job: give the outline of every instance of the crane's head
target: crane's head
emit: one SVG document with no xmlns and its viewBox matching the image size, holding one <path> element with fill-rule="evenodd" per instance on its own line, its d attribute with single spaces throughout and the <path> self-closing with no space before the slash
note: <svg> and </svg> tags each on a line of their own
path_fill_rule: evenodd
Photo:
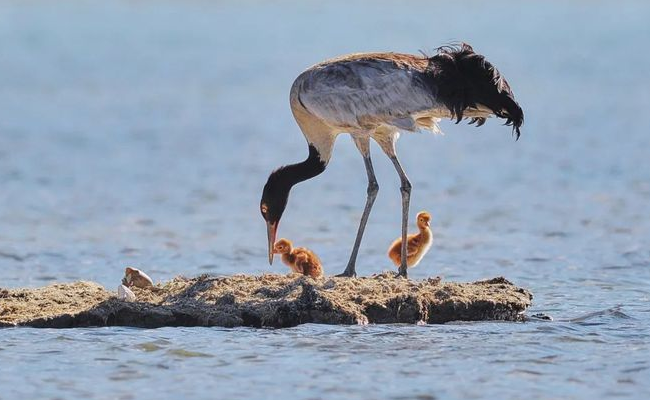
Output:
<svg viewBox="0 0 650 400">
<path fill-rule="evenodd" d="M 314 146 L 309 144 L 309 157 L 304 162 L 281 167 L 271 173 L 264 187 L 260 204 L 260 211 L 267 224 L 268 250 L 269 263 L 272 264 L 273 260 L 273 247 L 275 240 L 279 223 L 283 213 L 287 205 L 289 194 L 292 187 L 297 183 L 311 178 L 323 172 L 327 163 L 321 159 L 320 154 Z"/>
<path fill-rule="evenodd" d="M 274 171 L 269 177 L 267 182 L 264 187 L 262 197 L 260 204 L 260 211 L 267 225 L 268 251 L 269 263 L 272 264 L 273 260 L 273 247 L 275 242 L 278 226 L 283 213 L 286 207 L 291 186 L 285 183 L 278 171 Z"/>
<path fill-rule="evenodd" d="M 515 99 L 512 91 L 508 83 L 498 70 L 481 55 L 476 53 L 470 45 L 463 43 L 460 47 L 446 46 L 439 49 L 437 54 L 429 59 L 430 63 L 429 69 L 437 90 L 437 96 L 444 103 L 458 123 L 463 119 L 465 112 L 469 109 L 488 108 L 495 116 L 506 120 L 505 124 L 513 127 L 513 133 L 518 140 L 520 133 L 520 128 L 524 120 L 523 111 Z M 478 127 L 485 122 L 485 117 L 473 117 L 469 123 L 476 123 Z"/>
</svg>

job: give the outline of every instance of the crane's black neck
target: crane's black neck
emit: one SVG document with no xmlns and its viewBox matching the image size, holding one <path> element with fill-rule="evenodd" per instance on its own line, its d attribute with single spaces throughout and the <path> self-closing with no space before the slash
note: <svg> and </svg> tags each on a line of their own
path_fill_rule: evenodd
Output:
<svg viewBox="0 0 650 400">
<path fill-rule="evenodd" d="M 326 162 L 322 161 L 319 153 L 315 147 L 309 144 L 309 156 L 305 161 L 298 163 L 281 167 L 271 173 L 264 188 L 261 203 L 266 206 L 267 212 L 264 216 L 267 221 L 279 221 L 287 203 L 290 190 L 296 184 L 314 177 L 318 175 L 324 171 L 326 167 Z"/>
<path fill-rule="evenodd" d="M 286 187 L 289 189 L 297 183 L 310 179 L 318 175 L 324 171 L 327 164 L 320 159 L 320 154 L 312 144 L 309 144 L 309 155 L 307 159 L 302 162 L 281 167 L 274 171 L 269 178 L 269 182 L 273 178 L 277 185 L 281 187 Z"/>
</svg>

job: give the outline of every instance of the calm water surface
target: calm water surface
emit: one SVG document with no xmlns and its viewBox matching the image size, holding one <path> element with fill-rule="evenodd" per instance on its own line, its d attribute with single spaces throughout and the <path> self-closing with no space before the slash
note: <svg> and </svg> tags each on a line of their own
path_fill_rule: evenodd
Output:
<svg viewBox="0 0 650 400">
<path fill-rule="evenodd" d="M 514 3 L 347 2 L 147 2 L 3 2 L 0 10 L 0 287 L 20 287 L 87 279 L 115 288 L 126 265 L 140 266 L 158 281 L 180 275 L 285 272 L 285 266 L 266 264 L 264 226 L 258 211 L 260 191 L 271 168 L 306 157 L 306 145 L 290 114 L 287 94 L 292 81 L 304 68 L 327 57 L 357 51 L 429 52 L 448 41 L 466 40 L 498 66 L 511 83 L 527 117 L 519 142 L 494 120 L 479 129 L 443 122 L 445 136 L 405 135 L 398 149 L 414 186 L 412 210 L 431 210 L 436 241 L 427 261 L 411 273 L 415 279 L 439 274 L 448 280 L 469 281 L 502 275 L 535 293 L 533 312 L 552 314 L 555 322 L 450 324 L 441 326 L 389 326 L 335 327 L 308 325 L 286 330 L 216 329 L 101 329 L 53 330 L 7 329 L 0 331 L 0 398 L 247 398 L 620 398 L 650 397 L 650 174 L 649 69 L 650 7 L 643 2 Z M 341 136 L 326 174 L 295 187 L 279 233 L 319 252 L 328 273 L 339 273 L 346 263 L 365 197 L 364 166 L 349 138 Z M 390 164 L 375 147 L 375 164 L 381 188 L 360 254 L 359 274 L 367 275 L 390 268 L 384 252 L 399 231 L 399 182 Z"/>
</svg>

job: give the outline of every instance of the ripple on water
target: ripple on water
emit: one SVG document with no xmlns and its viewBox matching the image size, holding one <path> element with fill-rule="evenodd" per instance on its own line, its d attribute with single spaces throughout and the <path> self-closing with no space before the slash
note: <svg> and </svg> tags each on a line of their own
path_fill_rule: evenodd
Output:
<svg viewBox="0 0 650 400">
<path fill-rule="evenodd" d="M 620 306 L 597 311 L 588 313 L 579 317 L 574 318 L 569 320 L 569 322 L 576 323 L 584 326 L 591 325 L 601 325 L 608 324 L 611 320 L 624 319 L 632 319 L 632 317 L 623 312 Z"/>
<path fill-rule="evenodd" d="M 179 348 L 173 349 L 168 349 L 167 354 L 176 358 L 186 358 L 205 357 L 209 358 L 215 357 L 211 354 L 201 352 L 188 350 Z"/>
<path fill-rule="evenodd" d="M 135 346 L 138 348 L 146 352 L 153 352 L 167 348 L 166 347 L 166 345 L 170 344 L 170 342 L 166 340 L 157 340 L 157 341 L 141 343 Z"/>
</svg>

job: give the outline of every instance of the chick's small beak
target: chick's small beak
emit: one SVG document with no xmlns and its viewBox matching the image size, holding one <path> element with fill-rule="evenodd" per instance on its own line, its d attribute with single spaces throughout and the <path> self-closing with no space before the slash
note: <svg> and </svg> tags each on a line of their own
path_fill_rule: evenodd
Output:
<svg viewBox="0 0 650 400">
<path fill-rule="evenodd" d="M 268 250 L 269 264 L 272 265 L 274 256 L 274 244 L 276 239 L 277 227 L 277 222 L 274 223 L 267 221 L 267 226 L 268 246 Z"/>
</svg>

